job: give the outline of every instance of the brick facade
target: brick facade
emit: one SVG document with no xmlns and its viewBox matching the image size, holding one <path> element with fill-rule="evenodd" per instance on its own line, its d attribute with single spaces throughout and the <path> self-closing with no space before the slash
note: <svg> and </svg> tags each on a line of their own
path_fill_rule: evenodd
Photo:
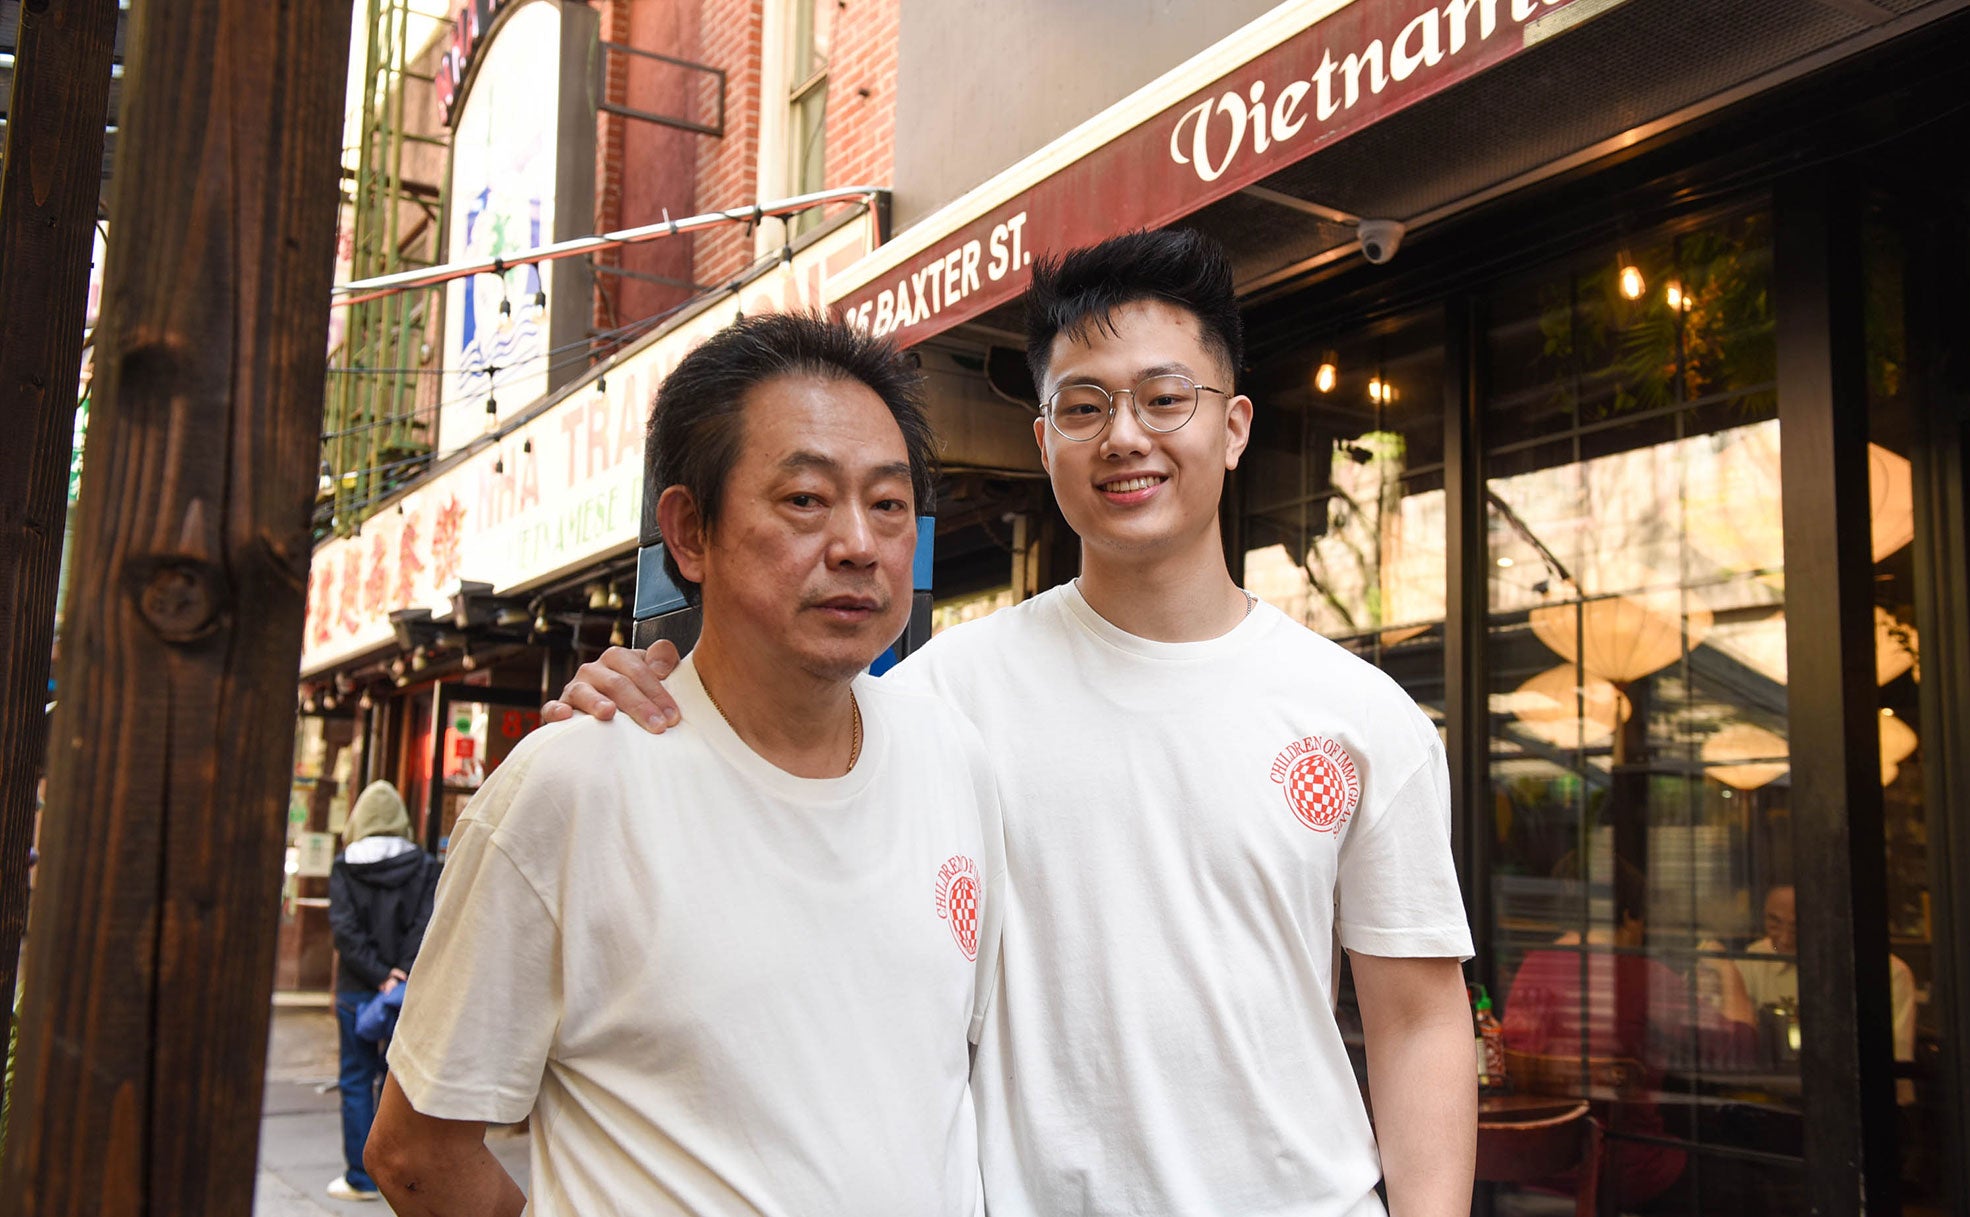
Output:
<svg viewBox="0 0 1970 1217">
<path fill-rule="evenodd" d="M 758 202 L 761 155 L 784 161 L 786 148 L 761 149 L 761 105 L 788 106 L 785 82 L 764 80 L 763 42 L 768 5 L 789 5 L 791 0 L 596 0 L 605 39 L 721 69 L 727 74 L 724 138 L 713 138 L 606 113 L 598 115 L 596 221 L 599 230 L 657 221 L 666 207 L 674 217 Z M 824 163 L 826 185 L 888 185 L 893 167 L 894 81 L 900 0 L 819 0 L 836 5 Z M 742 224 L 644 245 L 599 260 L 606 264 L 704 285 L 720 285 L 745 269 L 754 260 L 753 234 Z M 702 113 L 702 78 L 667 66 L 617 55 L 603 95 L 608 101 L 665 114 Z M 618 326 L 679 304 L 691 294 L 687 289 L 602 272 L 595 315 L 597 329 Z"/>
<path fill-rule="evenodd" d="M 696 163 L 699 211 L 743 206 L 756 201 L 761 74 L 763 0 L 700 0 L 700 62 L 726 71 L 726 119 L 724 139 L 703 141 L 698 148 Z M 750 234 L 741 226 L 735 225 L 701 235 L 697 240 L 695 278 L 701 284 L 723 283 L 751 263 L 753 254 Z"/>
<path fill-rule="evenodd" d="M 891 186 L 894 158 L 895 88 L 900 0 L 849 0 L 837 10 L 829 84 L 830 94 L 825 133 L 825 177 L 827 186 L 870 185 Z"/>
</svg>

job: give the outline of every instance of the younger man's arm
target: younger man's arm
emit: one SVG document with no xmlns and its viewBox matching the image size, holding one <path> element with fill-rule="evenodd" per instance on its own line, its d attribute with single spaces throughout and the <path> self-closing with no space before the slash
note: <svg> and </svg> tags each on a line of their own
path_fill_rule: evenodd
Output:
<svg viewBox="0 0 1970 1217">
<path fill-rule="evenodd" d="M 1463 1217 L 1471 1211 L 1476 1141 L 1477 1091 L 1472 1028 L 1461 965 L 1452 958 L 1390 958 L 1351 952 L 1350 961 L 1362 1018 L 1375 1128 L 1392 1217 Z"/>
<path fill-rule="evenodd" d="M 364 1166 L 398 1217 L 519 1217 L 526 1203 L 525 1195 L 484 1143 L 485 1122 L 436 1119 L 415 1111 L 394 1077 L 387 1075 L 381 1100 L 364 1154 Z"/>
</svg>

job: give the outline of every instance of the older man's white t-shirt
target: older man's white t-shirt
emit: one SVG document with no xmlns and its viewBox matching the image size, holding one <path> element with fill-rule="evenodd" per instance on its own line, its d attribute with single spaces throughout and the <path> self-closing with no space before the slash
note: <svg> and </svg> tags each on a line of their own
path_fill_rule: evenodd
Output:
<svg viewBox="0 0 1970 1217">
<path fill-rule="evenodd" d="M 996 797 L 982 746 L 968 722 L 933 698 L 864 677 L 856 682 L 866 738 L 854 771 L 839 779 L 798 779 L 762 761 L 725 725 L 687 661 L 671 680 L 684 725 L 660 736 L 586 718 L 537 730 L 497 769 L 460 818 L 389 1062 L 412 1107 L 431 1117 L 509 1123 L 533 1116 L 530 1212 L 538 1217 L 684 1214 L 747 1217 L 972 1217 L 981 1211 L 974 1110 L 966 1085 L 980 944 L 990 958 L 999 883 Z"/>
</svg>

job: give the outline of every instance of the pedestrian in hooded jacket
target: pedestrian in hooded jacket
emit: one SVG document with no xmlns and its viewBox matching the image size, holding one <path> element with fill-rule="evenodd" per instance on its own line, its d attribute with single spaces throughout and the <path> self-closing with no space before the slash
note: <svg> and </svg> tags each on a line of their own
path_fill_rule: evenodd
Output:
<svg viewBox="0 0 1970 1217">
<path fill-rule="evenodd" d="M 335 999 L 339 1032 L 343 1146 L 347 1170 L 327 1184 L 327 1195 L 344 1200 L 375 1200 L 380 1195 L 362 1164 L 364 1147 L 375 1115 L 378 1092 L 385 1073 L 385 1059 L 378 1044 L 356 1036 L 356 1018 L 363 1005 L 379 992 L 388 992 L 406 980 L 431 917 L 440 864 L 411 840 L 411 823 L 402 797 L 388 781 L 375 781 L 362 791 L 347 822 L 345 851 L 335 859 L 330 876 L 330 921 L 340 961 Z"/>
</svg>

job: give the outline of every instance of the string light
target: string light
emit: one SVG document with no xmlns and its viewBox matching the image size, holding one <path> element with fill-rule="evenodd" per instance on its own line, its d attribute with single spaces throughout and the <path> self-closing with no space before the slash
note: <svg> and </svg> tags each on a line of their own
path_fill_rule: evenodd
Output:
<svg viewBox="0 0 1970 1217">
<path fill-rule="evenodd" d="M 1322 394 L 1331 393 L 1338 384 L 1338 372 L 1334 356 L 1330 353 L 1317 368 L 1314 380 L 1316 390 Z"/>
<path fill-rule="evenodd" d="M 1686 304 L 1686 299 L 1679 284 L 1672 282 L 1666 286 L 1665 297 L 1667 305 L 1672 311 L 1682 311 Z"/>
<path fill-rule="evenodd" d="M 1622 264 L 1619 271 L 1619 290 L 1625 298 L 1632 301 L 1640 299 L 1646 290 L 1646 281 L 1640 269 L 1630 261 L 1624 251 L 1620 259 Z"/>
</svg>

